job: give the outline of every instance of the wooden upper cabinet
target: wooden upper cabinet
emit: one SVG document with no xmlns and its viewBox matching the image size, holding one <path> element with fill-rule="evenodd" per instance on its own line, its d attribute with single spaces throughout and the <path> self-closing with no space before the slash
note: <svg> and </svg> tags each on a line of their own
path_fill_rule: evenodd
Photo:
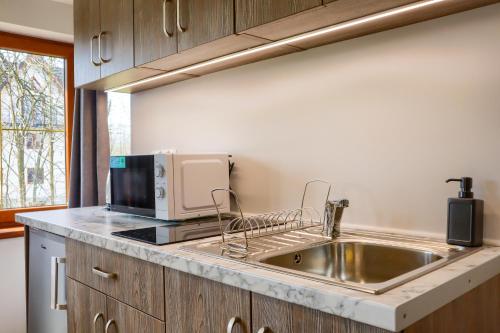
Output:
<svg viewBox="0 0 500 333">
<path fill-rule="evenodd" d="M 101 77 L 105 77 L 134 67 L 134 39 L 133 0 L 102 0 L 100 5 L 101 9 L 101 42 L 102 54 Z"/>
<path fill-rule="evenodd" d="M 176 0 L 134 0 L 134 35 L 135 65 L 137 66 L 168 56 L 177 53 L 177 37 L 176 14 Z"/>
<path fill-rule="evenodd" d="M 206 43 L 234 34 L 234 0 L 178 0 L 177 8 L 179 9 L 177 25 L 178 25 L 178 51 L 181 52 Z"/>
<path fill-rule="evenodd" d="M 97 38 L 100 32 L 100 13 L 99 0 L 74 0 L 74 64 L 75 72 L 74 74 L 75 86 L 80 86 L 87 83 L 100 79 L 100 67 L 98 64 L 98 42 Z M 93 46 L 91 54 L 91 42 Z M 92 64 L 92 59 L 96 64 Z"/>
<path fill-rule="evenodd" d="M 114 88 L 168 71 L 174 70 L 307 32 L 414 3 L 420 0 L 74 0 L 75 80 L 75 86 L 98 90 Z M 226 62 L 221 62 L 209 67 L 188 69 L 184 73 L 149 82 L 145 85 L 122 88 L 122 92 L 139 91 L 259 60 L 411 24 L 494 3 L 500 0 L 459 0 L 438 2 L 432 6 L 422 7 L 393 16 L 386 16 L 354 26 L 305 39 L 291 41 L 277 49 L 270 49 Z"/>
<path fill-rule="evenodd" d="M 321 0 L 275 0 L 271 1 L 267 0 L 235 0 L 236 8 L 236 32 L 238 33 L 253 27 L 267 23 L 322 5 L 323 1 Z"/>
</svg>

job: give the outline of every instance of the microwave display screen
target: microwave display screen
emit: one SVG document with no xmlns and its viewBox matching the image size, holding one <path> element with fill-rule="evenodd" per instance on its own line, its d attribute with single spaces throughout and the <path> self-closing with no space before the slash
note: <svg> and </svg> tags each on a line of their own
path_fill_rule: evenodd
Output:
<svg viewBox="0 0 500 333">
<path fill-rule="evenodd" d="M 110 163 L 111 197 L 111 202 L 112 210 L 155 217 L 155 205 L 154 188 L 155 184 L 154 179 L 154 155 L 145 155 L 143 156 L 113 156 Z"/>
</svg>

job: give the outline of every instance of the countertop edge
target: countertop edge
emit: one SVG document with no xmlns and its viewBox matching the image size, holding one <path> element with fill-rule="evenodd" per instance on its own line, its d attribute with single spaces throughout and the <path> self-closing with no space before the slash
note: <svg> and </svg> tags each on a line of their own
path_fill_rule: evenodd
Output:
<svg viewBox="0 0 500 333">
<path fill-rule="evenodd" d="M 423 318 L 484 283 L 499 274 L 500 260 L 500 255 L 477 266 L 466 272 L 459 273 L 453 278 L 438 286 L 436 286 L 430 291 L 414 298 L 409 302 L 397 306 L 395 316 L 395 331 L 400 331 L 410 326 Z M 448 292 L 452 289 L 453 293 Z"/>
</svg>

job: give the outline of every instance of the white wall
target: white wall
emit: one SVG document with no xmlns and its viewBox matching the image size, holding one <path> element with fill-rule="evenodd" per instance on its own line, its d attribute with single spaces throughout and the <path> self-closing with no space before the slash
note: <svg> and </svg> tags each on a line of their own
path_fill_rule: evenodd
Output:
<svg viewBox="0 0 500 333">
<path fill-rule="evenodd" d="M 298 206 L 303 184 L 309 179 L 320 178 L 334 182 L 336 198 L 345 197 L 351 200 L 351 207 L 346 211 L 345 222 L 369 227 L 394 228 L 404 232 L 436 233 L 443 237 L 446 230 L 446 199 L 457 194 L 457 185 L 443 183 L 449 177 L 473 176 L 475 196 L 485 199 L 485 237 L 500 240 L 500 64 L 500 4 L 399 29 L 322 47 L 234 69 L 132 95 L 132 151 L 137 154 L 170 147 L 185 151 L 227 151 L 233 154 L 237 165 L 233 185 L 240 195 L 244 211 L 256 212 Z"/>
<path fill-rule="evenodd" d="M 24 238 L 15 238 L 11 239 L 0 239 L 0 328 L 0 332 L 5 333 L 23 333 L 26 331 L 25 310 L 25 297 Z"/>
<path fill-rule="evenodd" d="M 73 42 L 73 10 L 72 1 L 60 0 L 0 0 L 0 31 L 2 31 L 24 35 L 66 42 Z"/>
</svg>

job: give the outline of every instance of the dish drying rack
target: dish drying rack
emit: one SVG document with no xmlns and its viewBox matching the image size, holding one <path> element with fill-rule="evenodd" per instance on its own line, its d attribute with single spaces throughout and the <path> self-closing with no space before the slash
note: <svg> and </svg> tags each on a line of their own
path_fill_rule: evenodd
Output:
<svg viewBox="0 0 500 333">
<path fill-rule="evenodd" d="M 300 208 L 283 210 L 254 215 L 244 215 L 240 205 L 238 196 L 233 190 L 220 188 L 214 189 L 210 192 L 217 212 L 222 241 L 220 245 L 221 249 L 234 253 L 238 253 L 241 257 L 245 257 L 251 247 L 248 242 L 259 237 L 282 233 L 288 231 L 304 229 L 313 226 L 323 225 L 325 210 L 321 213 L 316 208 L 304 206 L 308 191 L 309 186 L 314 183 L 320 183 L 325 185 L 326 191 L 324 202 L 326 206 L 331 190 L 331 184 L 322 180 L 313 180 L 306 183 L 304 189 Z M 217 204 L 214 193 L 223 191 L 227 192 L 234 198 L 238 211 L 238 216 L 231 220 L 224 229 L 222 222 L 222 217 Z"/>
</svg>

